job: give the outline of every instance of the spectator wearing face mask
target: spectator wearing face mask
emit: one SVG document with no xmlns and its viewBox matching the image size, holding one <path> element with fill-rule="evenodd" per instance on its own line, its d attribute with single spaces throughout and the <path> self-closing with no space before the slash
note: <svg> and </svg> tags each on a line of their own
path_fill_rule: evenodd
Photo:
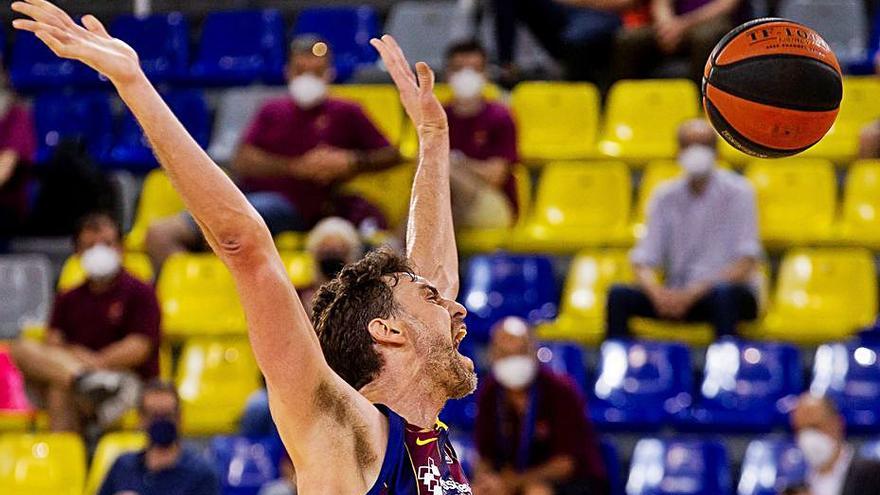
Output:
<svg viewBox="0 0 880 495">
<path fill-rule="evenodd" d="M 400 162 L 399 151 L 392 146 L 357 104 L 328 96 L 328 84 L 333 80 L 332 55 L 327 43 L 309 34 L 292 40 L 287 72 L 289 95 L 268 101 L 260 110 L 245 134 L 233 162 L 233 170 L 248 199 L 262 217 L 273 234 L 285 231 L 306 231 L 324 217 L 340 216 L 359 226 L 365 221 L 380 229 L 388 228 L 386 220 L 378 208 L 361 197 L 337 192 L 337 186 L 360 173 L 388 168 Z M 170 254 L 198 246 L 201 240 L 197 226 L 188 214 L 157 221 L 147 232 L 147 250 L 158 267 Z"/>
<path fill-rule="evenodd" d="M 609 338 L 629 336 L 628 319 L 634 316 L 693 322 L 704 321 L 711 322 L 718 336 L 735 335 L 737 322 L 757 318 L 763 281 L 758 265 L 763 253 L 758 233 L 755 193 L 748 181 L 732 172 L 717 168 L 717 136 L 705 120 L 690 120 L 679 128 L 679 162 L 685 172 L 684 176 L 660 186 L 651 199 L 648 214 L 647 232 L 630 254 L 637 280 L 636 286 L 617 285 L 611 288 L 607 301 L 607 328 Z M 666 276 L 661 283 L 660 272 Z"/>
<path fill-rule="evenodd" d="M 800 397 L 790 416 L 791 425 L 796 437 L 797 444 L 804 456 L 807 466 L 807 477 L 805 485 L 813 495 L 873 495 L 880 494 L 880 462 L 861 458 L 847 441 L 844 420 L 833 401 L 826 397 L 812 395 L 808 392 Z"/>
<path fill-rule="evenodd" d="M 609 493 L 609 486 L 596 435 L 586 414 L 584 399 L 573 381 L 540 366 L 536 358 L 536 344 L 532 329 L 521 318 L 509 317 L 493 326 L 489 354 L 492 364 L 492 375 L 483 380 L 478 396 L 478 412 L 476 420 L 476 445 L 479 456 L 473 482 L 474 492 L 504 495 L 529 494 L 592 495 Z"/>
<path fill-rule="evenodd" d="M 136 279 L 121 266 L 122 246 L 119 226 L 111 216 L 101 213 L 87 215 L 78 224 L 74 239 L 76 250 L 88 278 L 83 284 L 57 296 L 45 341 L 19 340 L 12 347 L 13 358 L 29 380 L 39 387 L 50 419 L 50 427 L 56 431 L 78 431 L 84 426 L 83 420 L 94 413 L 102 426 L 109 425 L 137 403 L 139 379 L 148 380 L 159 375 L 158 350 L 160 342 L 160 310 L 153 287 Z"/>
<path fill-rule="evenodd" d="M 512 168 L 518 160 L 516 128 L 509 110 L 502 104 L 485 100 L 482 94 L 486 81 L 487 54 L 479 43 L 471 41 L 454 44 L 446 52 L 446 76 L 453 93 L 453 99 L 446 107 L 450 129 L 451 169 L 450 177 L 453 207 L 454 222 L 457 228 L 497 228 L 511 226 L 517 214 L 516 183 Z"/>
<path fill-rule="evenodd" d="M 195 451 L 182 445 L 179 435 L 180 413 L 180 401 L 175 387 L 172 383 L 156 381 L 150 383 L 144 388 L 140 401 L 141 426 L 148 438 L 148 447 L 140 452 L 123 454 L 114 462 L 97 495 L 220 495 L 218 479 L 211 466 Z"/>
<path fill-rule="evenodd" d="M 17 233 L 25 219 L 27 208 L 27 166 L 34 160 L 36 151 L 36 134 L 30 110 L 18 100 L 17 96 L 8 84 L 8 78 L 4 70 L 0 67 L 0 251 L 3 250 L 4 240 Z"/>
</svg>

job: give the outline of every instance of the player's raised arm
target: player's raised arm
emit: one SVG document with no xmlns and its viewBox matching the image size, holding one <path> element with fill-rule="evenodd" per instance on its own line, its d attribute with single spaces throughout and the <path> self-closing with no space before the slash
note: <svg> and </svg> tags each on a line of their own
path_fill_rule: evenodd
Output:
<svg viewBox="0 0 880 495">
<path fill-rule="evenodd" d="M 423 62 L 417 63 L 415 75 L 396 41 L 388 34 L 379 39 L 374 39 L 370 42 L 379 52 L 398 89 L 403 106 L 417 130 L 419 142 L 419 161 L 412 189 L 407 232 L 407 255 L 413 263 L 419 274 L 431 281 L 446 299 L 454 299 L 459 291 L 458 260 L 452 217 L 449 178 L 449 133 L 446 113 L 433 92 L 434 74 L 430 67 Z"/>
</svg>

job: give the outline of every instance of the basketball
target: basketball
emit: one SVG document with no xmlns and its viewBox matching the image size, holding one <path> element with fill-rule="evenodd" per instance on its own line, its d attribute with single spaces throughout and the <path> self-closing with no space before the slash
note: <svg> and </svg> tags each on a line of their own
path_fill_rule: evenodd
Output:
<svg viewBox="0 0 880 495">
<path fill-rule="evenodd" d="M 842 76 L 839 64 L 828 44 L 819 34 L 807 26 L 782 18 L 765 18 L 751 21 L 739 26 L 723 37 L 713 50 L 705 67 L 702 89 L 704 109 L 716 131 L 735 148 L 749 155 L 762 158 L 778 158 L 800 153 L 820 141 L 834 123 L 842 97 Z"/>
</svg>

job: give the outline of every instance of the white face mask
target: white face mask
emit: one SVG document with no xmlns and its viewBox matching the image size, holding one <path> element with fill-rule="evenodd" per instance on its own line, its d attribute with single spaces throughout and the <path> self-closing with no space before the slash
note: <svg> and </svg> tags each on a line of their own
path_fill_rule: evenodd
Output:
<svg viewBox="0 0 880 495">
<path fill-rule="evenodd" d="M 98 244 L 82 252 L 80 259 L 81 265 L 90 279 L 100 279 L 109 277 L 115 275 L 121 267 L 121 257 L 118 251 L 104 244 Z"/>
<path fill-rule="evenodd" d="M 306 109 L 311 109 L 324 100 L 327 93 L 327 84 L 323 79 L 312 74 L 307 73 L 295 77 L 291 80 L 288 86 L 291 95 L 296 104 L 301 108 Z"/>
<path fill-rule="evenodd" d="M 495 362 L 492 367 L 492 371 L 494 376 L 503 387 L 516 390 L 521 389 L 531 384 L 537 372 L 537 364 L 534 358 L 526 355 L 518 355 L 500 359 Z"/>
<path fill-rule="evenodd" d="M 697 177 L 706 175 L 714 168 L 716 157 L 716 152 L 714 148 L 705 145 L 695 144 L 687 147 L 681 151 L 678 156 L 678 161 L 689 177 Z"/>
<path fill-rule="evenodd" d="M 828 435 L 815 429 L 806 429 L 798 433 L 796 439 L 798 447 L 802 452 L 807 463 L 810 467 L 815 468 L 821 467 L 827 465 L 832 459 L 836 445 L 836 441 Z"/>
<path fill-rule="evenodd" d="M 466 68 L 453 73 L 449 78 L 449 84 L 456 98 L 463 99 L 471 99 L 480 95 L 485 85 L 485 77 L 480 73 L 470 68 Z"/>
</svg>

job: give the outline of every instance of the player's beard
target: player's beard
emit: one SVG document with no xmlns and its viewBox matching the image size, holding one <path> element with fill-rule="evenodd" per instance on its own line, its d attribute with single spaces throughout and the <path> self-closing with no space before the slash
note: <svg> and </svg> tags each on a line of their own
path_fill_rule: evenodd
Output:
<svg viewBox="0 0 880 495">
<path fill-rule="evenodd" d="M 420 346 L 425 354 L 425 367 L 437 387 L 441 388 L 449 399 L 460 399 L 470 394 L 476 389 L 477 377 L 472 364 L 455 349 L 448 340 L 441 336 L 436 336 L 426 328 L 422 332 L 418 332 L 420 340 Z"/>
</svg>

